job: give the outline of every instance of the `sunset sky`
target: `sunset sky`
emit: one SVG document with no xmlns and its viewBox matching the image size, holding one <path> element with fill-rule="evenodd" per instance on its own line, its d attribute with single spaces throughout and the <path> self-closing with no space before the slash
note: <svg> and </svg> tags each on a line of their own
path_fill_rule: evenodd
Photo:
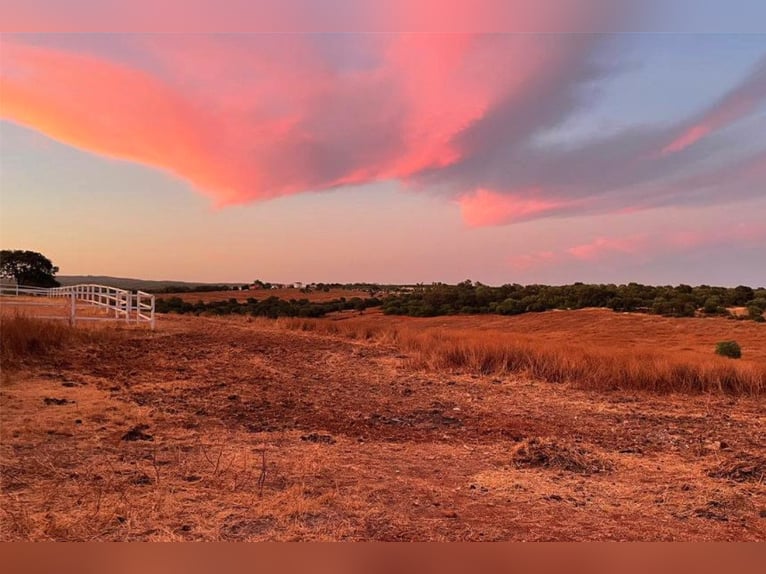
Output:
<svg viewBox="0 0 766 574">
<path fill-rule="evenodd" d="M 0 239 L 1 247 L 45 252 L 65 273 L 201 281 L 362 281 L 396 283 L 477 280 L 490 284 L 596 282 L 766 285 L 766 34 L 373 33 L 103 34 L 5 33 L 0 40 Z M 591 12 L 586 4 L 569 0 L 556 10 L 531 14 L 553 29 L 561 22 L 626 18 L 626 13 Z"/>
</svg>

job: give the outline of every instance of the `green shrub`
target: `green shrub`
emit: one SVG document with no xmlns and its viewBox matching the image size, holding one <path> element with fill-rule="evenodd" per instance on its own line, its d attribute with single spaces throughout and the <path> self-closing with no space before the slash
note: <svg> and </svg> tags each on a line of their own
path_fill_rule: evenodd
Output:
<svg viewBox="0 0 766 574">
<path fill-rule="evenodd" d="M 739 344 L 735 341 L 723 341 L 716 344 L 716 353 L 719 355 L 731 358 L 741 358 L 741 348 Z"/>
<path fill-rule="evenodd" d="M 764 310 L 760 306 L 756 305 L 748 305 L 747 308 L 749 318 L 757 322 L 766 322 L 763 316 Z"/>
</svg>

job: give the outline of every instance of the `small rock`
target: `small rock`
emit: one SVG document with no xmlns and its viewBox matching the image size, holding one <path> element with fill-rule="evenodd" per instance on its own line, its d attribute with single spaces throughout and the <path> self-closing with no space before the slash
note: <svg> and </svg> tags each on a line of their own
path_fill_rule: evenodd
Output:
<svg viewBox="0 0 766 574">
<path fill-rule="evenodd" d="M 154 441 L 153 436 L 144 432 L 149 426 L 141 424 L 134 427 L 127 432 L 122 436 L 122 441 Z"/>
<path fill-rule="evenodd" d="M 334 444 L 336 441 L 332 436 L 315 433 L 311 433 L 307 435 L 304 435 L 300 437 L 302 441 L 317 443 L 330 444 Z"/>
<path fill-rule="evenodd" d="M 58 398 L 44 397 L 43 402 L 47 405 L 64 405 L 72 402 L 74 402 L 64 398 Z"/>
<path fill-rule="evenodd" d="M 152 483 L 152 479 L 148 476 L 145 474 L 140 474 L 135 477 L 132 482 L 137 485 L 148 485 Z"/>
</svg>

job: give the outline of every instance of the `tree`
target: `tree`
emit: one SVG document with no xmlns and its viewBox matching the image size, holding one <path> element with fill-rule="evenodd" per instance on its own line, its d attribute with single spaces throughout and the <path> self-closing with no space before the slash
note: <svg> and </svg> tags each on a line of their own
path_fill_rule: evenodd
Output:
<svg viewBox="0 0 766 574">
<path fill-rule="evenodd" d="M 703 310 L 705 314 L 715 314 L 720 312 L 721 307 L 721 303 L 718 297 L 713 296 L 706 299 L 703 306 Z"/>
<path fill-rule="evenodd" d="M 41 287 L 56 287 L 61 284 L 55 279 L 55 274 L 60 270 L 48 258 L 38 252 L 22 250 L 1 250 L 0 255 L 0 276 L 15 278 L 17 284 Z"/>
<path fill-rule="evenodd" d="M 748 302 L 754 298 L 754 290 L 749 287 L 740 285 L 734 288 L 731 303 L 736 306 L 746 305 Z"/>
<path fill-rule="evenodd" d="M 766 322 L 763 315 L 764 311 L 760 306 L 751 304 L 747 306 L 748 316 L 751 319 L 757 322 Z"/>
</svg>

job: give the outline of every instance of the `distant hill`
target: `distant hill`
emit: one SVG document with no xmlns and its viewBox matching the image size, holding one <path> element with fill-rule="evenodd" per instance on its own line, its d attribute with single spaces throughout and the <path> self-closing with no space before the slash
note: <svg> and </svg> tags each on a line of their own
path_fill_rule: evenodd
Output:
<svg viewBox="0 0 766 574">
<path fill-rule="evenodd" d="M 150 280 L 104 276 L 80 275 L 57 275 L 56 279 L 64 286 L 86 283 L 98 284 L 131 290 L 158 290 L 173 286 L 192 288 L 209 285 L 241 285 L 241 283 L 216 283 L 190 282 L 166 280 Z"/>
</svg>

